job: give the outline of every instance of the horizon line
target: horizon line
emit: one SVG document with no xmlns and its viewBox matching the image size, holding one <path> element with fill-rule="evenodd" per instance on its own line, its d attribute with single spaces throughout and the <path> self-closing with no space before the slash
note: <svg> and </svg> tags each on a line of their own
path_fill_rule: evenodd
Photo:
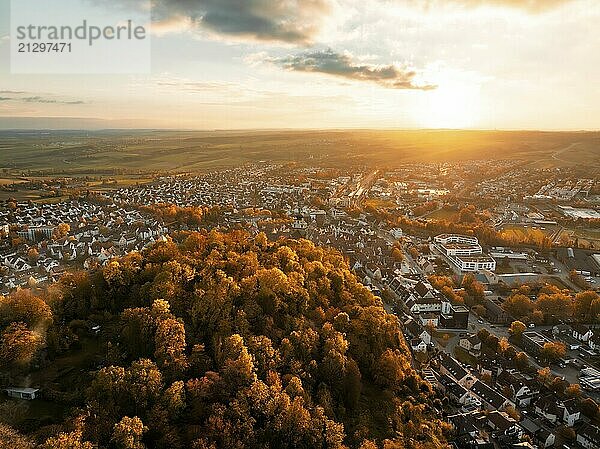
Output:
<svg viewBox="0 0 600 449">
<path fill-rule="evenodd" d="M 552 133 L 596 133 L 600 132 L 600 128 L 596 129 L 575 128 L 569 129 L 519 128 L 429 128 L 407 127 L 326 127 L 319 128 L 305 127 L 276 127 L 254 128 L 180 128 L 158 127 L 113 127 L 99 128 L 77 127 L 69 128 L 35 127 L 28 128 L 24 127 L 7 127 L 5 128 L 0 126 L 0 132 L 94 132 L 122 131 L 143 132 L 264 132 L 335 132 L 356 131 L 405 132 L 446 132 L 450 131 L 459 132 L 529 132 Z"/>
</svg>

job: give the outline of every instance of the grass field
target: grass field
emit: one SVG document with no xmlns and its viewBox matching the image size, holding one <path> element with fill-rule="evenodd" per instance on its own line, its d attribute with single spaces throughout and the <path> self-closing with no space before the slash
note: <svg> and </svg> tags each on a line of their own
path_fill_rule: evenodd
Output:
<svg viewBox="0 0 600 449">
<path fill-rule="evenodd" d="M 600 165 L 600 133 L 503 132 L 491 131 L 214 131 L 207 132 L 165 131 L 106 131 L 100 132 L 60 131 L 1 131 L 0 136 L 0 169 L 8 170 L 13 174 L 34 171 L 61 174 L 75 174 L 114 173 L 116 169 L 130 173 L 156 171 L 196 171 L 235 166 L 248 162 L 271 161 L 300 161 L 310 164 L 314 159 L 323 165 L 340 166 L 367 164 L 386 167 L 405 161 L 450 161 L 476 159 L 517 159 L 543 165 L 584 164 L 589 167 Z"/>
<path fill-rule="evenodd" d="M 587 246 L 592 245 L 596 248 L 600 248 L 600 229 L 564 229 L 559 237 L 566 236 L 570 239 L 578 239 L 580 245 Z"/>
<path fill-rule="evenodd" d="M 501 232 L 506 238 L 510 239 L 514 239 L 519 241 L 536 240 L 534 241 L 540 240 L 545 236 L 550 237 L 554 234 L 555 229 L 551 227 L 547 227 L 543 230 L 539 227 L 537 228 L 520 226 L 518 225 L 507 225 L 502 228 Z"/>
<path fill-rule="evenodd" d="M 457 221 L 459 214 L 457 211 L 449 209 L 441 209 L 428 214 L 424 217 L 430 220 L 440 220 L 453 221 Z"/>
<path fill-rule="evenodd" d="M 21 184 L 27 182 L 23 179 L 11 178 L 0 178 L 0 186 L 4 185 Z"/>
</svg>

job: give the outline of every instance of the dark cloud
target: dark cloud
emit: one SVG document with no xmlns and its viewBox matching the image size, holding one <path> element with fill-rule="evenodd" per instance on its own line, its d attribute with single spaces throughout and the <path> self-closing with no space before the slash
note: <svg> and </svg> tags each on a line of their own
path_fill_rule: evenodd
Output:
<svg viewBox="0 0 600 449">
<path fill-rule="evenodd" d="M 321 73 L 357 81 L 375 82 L 387 88 L 396 89 L 406 89 L 427 90 L 436 89 L 435 85 L 423 85 L 415 83 L 416 71 L 405 69 L 392 65 L 378 65 L 358 63 L 354 61 L 350 55 L 337 53 L 331 50 L 320 51 L 306 52 L 297 55 L 280 58 L 270 58 L 269 61 L 287 70 L 301 72 Z"/>
<path fill-rule="evenodd" d="M 52 104 L 61 104 L 72 105 L 85 104 L 85 102 L 81 100 L 68 100 L 49 98 L 36 95 L 30 96 L 21 96 L 22 94 L 26 94 L 26 92 L 18 91 L 0 91 L 1 94 L 17 95 L 16 96 L 6 97 L 4 96 L 0 97 L 0 101 L 11 101 L 27 103 Z"/>
<path fill-rule="evenodd" d="M 85 102 L 80 100 L 74 100 L 70 101 L 46 98 L 39 96 L 32 96 L 28 97 L 16 98 L 13 99 L 28 103 L 54 104 L 66 104 L 70 105 L 85 104 Z"/>
<path fill-rule="evenodd" d="M 318 31 L 321 19 L 328 11 L 329 0 L 153 0 L 153 13 L 155 21 L 169 21 L 174 18 L 185 19 L 189 21 L 194 25 L 222 35 L 265 41 L 275 41 L 298 44 L 310 44 Z"/>
</svg>

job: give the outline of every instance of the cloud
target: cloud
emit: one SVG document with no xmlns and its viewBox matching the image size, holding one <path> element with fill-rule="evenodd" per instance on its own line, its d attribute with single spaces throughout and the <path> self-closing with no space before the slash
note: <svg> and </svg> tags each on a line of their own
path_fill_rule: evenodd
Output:
<svg viewBox="0 0 600 449">
<path fill-rule="evenodd" d="M 413 0 L 416 4 L 423 5 L 427 7 L 443 4 L 453 4 L 470 8 L 491 6 L 500 7 L 507 7 L 524 10 L 531 13 L 539 13 L 570 3 L 574 3 L 574 0 L 443 0 L 441 3 L 440 0 Z"/>
<path fill-rule="evenodd" d="M 407 69 L 392 65 L 380 65 L 361 63 L 357 63 L 349 53 L 341 54 L 328 49 L 323 51 L 311 51 L 281 58 L 267 58 L 268 61 L 289 71 L 316 73 L 320 73 L 356 81 L 373 82 L 387 88 L 395 89 L 431 90 L 437 87 L 429 84 L 419 84 L 414 81 L 418 74 L 413 70 Z"/>
<path fill-rule="evenodd" d="M 9 97 L 4 96 L 0 97 L 0 101 L 11 101 L 25 103 L 50 104 L 58 104 L 73 105 L 86 104 L 86 102 L 81 100 L 72 100 L 60 99 L 38 96 L 40 95 L 36 95 L 22 96 L 28 93 L 23 91 L 19 91 L 3 90 L 0 94 L 7 95 L 13 95 Z"/>
<path fill-rule="evenodd" d="M 151 33 L 159 37 L 167 34 L 194 31 L 197 25 L 189 17 L 183 16 L 174 16 L 152 22 Z"/>
<path fill-rule="evenodd" d="M 158 27 L 158 32 L 179 30 L 172 25 L 182 24 L 188 27 L 203 29 L 216 34 L 236 38 L 307 45 L 311 43 L 319 30 L 321 19 L 329 10 L 329 0 L 154 0 L 153 5 L 154 20 Z"/>
<path fill-rule="evenodd" d="M 49 98 L 45 98 L 40 96 L 32 96 L 28 97 L 23 97 L 14 100 L 19 100 L 26 103 L 30 103 L 53 104 L 66 104 L 70 105 L 85 104 L 85 102 L 81 100 L 61 100 Z"/>
</svg>

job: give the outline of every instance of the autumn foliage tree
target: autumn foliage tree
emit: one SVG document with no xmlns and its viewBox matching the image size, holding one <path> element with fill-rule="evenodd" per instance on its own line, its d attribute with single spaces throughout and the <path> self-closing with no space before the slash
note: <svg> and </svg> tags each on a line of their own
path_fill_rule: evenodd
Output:
<svg viewBox="0 0 600 449">
<path fill-rule="evenodd" d="M 432 389 L 412 368 L 409 353 L 395 317 L 384 310 L 382 302 L 357 280 L 340 253 L 318 247 L 306 240 L 270 242 L 263 233 L 253 237 L 237 230 L 230 233 L 183 231 L 138 253 L 133 253 L 92 272 L 64 277 L 51 299 L 52 323 L 101 317 L 105 322 L 102 338 L 106 338 L 107 353 L 99 353 L 110 363 L 93 374 L 80 401 L 87 413 L 79 436 L 67 427 L 53 438 L 76 439 L 104 447 L 143 448 L 247 448 L 380 447 L 409 447 L 413 449 L 444 448 L 449 429 L 436 417 Z M 8 346 L 33 336 L 26 324 L 16 324 L 2 335 Z M 38 343 L 25 345 L 30 354 Z"/>
</svg>

